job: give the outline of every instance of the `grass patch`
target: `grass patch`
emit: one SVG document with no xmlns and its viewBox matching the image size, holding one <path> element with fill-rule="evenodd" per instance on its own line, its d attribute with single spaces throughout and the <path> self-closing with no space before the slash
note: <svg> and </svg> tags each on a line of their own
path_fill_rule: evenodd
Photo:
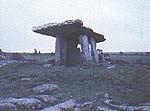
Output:
<svg viewBox="0 0 150 111">
<path fill-rule="evenodd" d="M 108 93 L 115 102 L 119 104 L 127 103 L 130 104 L 136 104 L 150 101 L 150 65 L 129 65 L 131 64 L 125 65 L 117 65 L 117 63 L 115 68 L 109 69 L 105 66 L 100 66 L 96 65 L 90 66 L 74 66 L 63 67 L 59 66 L 43 67 L 43 64 L 33 64 L 17 63 L 13 63 L 0 68 L 0 96 L 7 96 L 20 97 L 29 96 L 33 94 L 32 89 L 34 86 L 43 84 L 48 83 L 55 83 L 59 85 L 59 90 L 52 93 L 45 92 L 45 94 L 55 95 L 60 101 L 64 101 L 74 97 L 77 101 L 81 102 L 92 101 L 94 104 L 94 108 L 101 104 L 100 98 L 104 98 L 104 93 Z M 33 78 L 28 81 L 22 81 L 21 78 Z"/>
</svg>

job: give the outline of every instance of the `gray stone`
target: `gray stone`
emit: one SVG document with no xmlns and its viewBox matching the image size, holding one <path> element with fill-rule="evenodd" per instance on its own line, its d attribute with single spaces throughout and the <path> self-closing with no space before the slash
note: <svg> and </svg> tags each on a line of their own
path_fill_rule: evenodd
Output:
<svg viewBox="0 0 150 111">
<path fill-rule="evenodd" d="M 107 99 L 103 102 L 110 108 L 116 109 L 116 111 L 119 111 L 117 110 L 122 111 L 150 111 L 150 106 L 145 106 L 147 105 L 143 106 L 139 106 L 141 105 L 135 106 L 121 105 L 112 104 L 111 102 L 113 101 L 111 99 Z M 101 110 L 97 110 L 100 111 L 101 111 Z M 112 111 L 111 109 L 110 111 Z M 104 110 L 104 111 L 105 111 L 106 110 Z M 109 111 L 109 110 L 108 109 L 108 111 Z M 103 110 L 102 110 L 102 111 L 103 111 Z"/>
<path fill-rule="evenodd" d="M 105 93 L 104 96 L 106 99 L 110 99 L 110 97 L 108 93 Z"/>
<path fill-rule="evenodd" d="M 106 69 L 112 69 L 116 67 L 115 65 L 110 65 L 106 67 L 108 68 Z"/>
<path fill-rule="evenodd" d="M 41 108 L 42 105 L 40 100 L 33 98 L 22 98 L 18 99 L 10 97 L 10 98 L 5 99 L 1 100 L 0 99 L 0 104 L 7 104 L 5 105 L 9 104 L 7 105 L 11 104 L 16 105 L 18 109 L 24 109 L 31 110 Z"/>
<path fill-rule="evenodd" d="M 52 66 L 52 64 L 44 64 L 43 67 L 48 67 Z"/>
<path fill-rule="evenodd" d="M 105 39 L 103 35 L 101 34 L 99 34 L 93 31 L 91 28 L 83 26 L 83 22 L 81 20 L 77 19 L 75 20 L 68 20 L 61 23 L 50 23 L 38 26 L 34 26 L 32 29 L 32 31 L 38 33 L 51 36 L 56 37 L 58 35 L 65 35 L 63 34 L 68 35 L 73 35 L 77 36 L 75 35 L 85 34 L 89 36 L 94 36 L 96 40 L 96 42 L 101 42 L 105 41 Z"/>
<path fill-rule="evenodd" d="M 75 107 L 76 105 L 75 100 L 74 99 L 70 99 L 70 100 L 64 102 L 56 105 L 56 107 L 58 107 L 62 109 L 71 109 Z"/>
<path fill-rule="evenodd" d="M 41 93 L 47 91 L 53 91 L 59 88 L 58 87 L 56 84 L 42 84 L 44 85 L 40 85 L 33 88 L 34 93 Z"/>
<path fill-rule="evenodd" d="M 51 107 L 40 110 L 38 111 L 63 111 L 59 108 L 54 106 L 55 107 Z"/>
<path fill-rule="evenodd" d="M 73 99 L 71 99 L 62 103 L 60 103 L 52 107 L 50 107 L 40 110 L 41 111 L 60 111 L 68 109 L 73 109 L 76 105 L 75 100 Z M 75 109 L 74 108 L 74 110 L 75 110 Z M 76 109 L 76 111 L 77 111 L 77 110 Z M 78 111 L 79 111 L 79 110 L 78 109 Z"/>
<path fill-rule="evenodd" d="M 17 111 L 17 108 L 14 104 L 10 103 L 0 103 L 0 111 Z"/>
<path fill-rule="evenodd" d="M 33 78 L 21 78 L 22 81 L 28 81 L 32 79 Z"/>
<path fill-rule="evenodd" d="M 150 103 L 140 103 L 142 104 L 138 104 L 141 106 L 150 106 Z"/>
<path fill-rule="evenodd" d="M 125 107 L 127 111 L 150 111 L 150 106 L 122 106 Z"/>
<path fill-rule="evenodd" d="M 107 107 L 98 106 L 96 110 L 97 111 L 117 111 L 119 110 L 111 109 L 110 109 Z"/>
<path fill-rule="evenodd" d="M 36 95 L 35 98 L 37 98 L 49 104 L 54 104 L 57 100 L 54 96 L 46 95 Z"/>
<path fill-rule="evenodd" d="M 20 109 L 24 109 L 31 110 L 41 108 L 42 105 L 40 100 L 33 98 L 21 98 L 17 100 L 16 104 L 19 108 Z"/>
<path fill-rule="evenodd" d="M 81 111 L 81 108 L 74 108 L 74 111 Z"/>
<path fill-rule="evenodd" d="M 17 100 L 16 98 L 10 97 L 9 98 L 0 100 L 0 103 L 9 103 L 16 104 Z"/>
<path fill-rule="evenodd" d="M 81 107 L 85 107 L 92 108 L 93 107 L 93 103 L 91 102 L 86 102 L 82 104 Z"/>
</svg>

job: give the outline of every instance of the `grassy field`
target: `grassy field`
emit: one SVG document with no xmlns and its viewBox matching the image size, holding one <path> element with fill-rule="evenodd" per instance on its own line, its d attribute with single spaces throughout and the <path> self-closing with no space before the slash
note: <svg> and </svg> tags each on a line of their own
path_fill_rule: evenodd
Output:
<svg viewBox="0 0 150 111">
<path fill-rule="evenodd" d="M 111 57 L 112 61 L 119 60 L 128 62 L 128 64 L 114 62 L 115 67 L 110 69 L 107 67 L 113 64 L 105 62 L 96 65 L 94 64 L 90 65 L 68 66 L 69 67 L 60 66 L 56 66 L 44 67 L 42 62 L 36 63 L 12 63 L 0 68 L 0 97 L 6 97 L 10 96 L 19 98 L 20 97 L 27 97 L 33 94 L 32 89 L 34 86 L 43 84 L 48 83 L 53 83 L 58 84 L 60 88 L 56 91 L 52 93 L 46 92 L 45 94 L 55 95 L 60 101 L 64 101 L 73 98 L 80 102 L 93 101 L 94 105 L 93 111 L 94 111 L 97 106 L 102 105 L 101 99 L 104 98 L 104 94 L 107 92 L 116 104 L 128 104 L 133 105 L 146 102 L 150 102 L 150 65 L 135 64 L 136 61 L 140 61 L 150 63 L 150 56 L 139 56 L 133 55 L 135 56 L 125 55 L 112 55 Z M 47 55 L 24 55 L 25 58 L 32 60 L 33 59 L 46 61 L 54 57 Z M 22 78 L 31 78 L 31 80 L 27 81 L 22 80 Z"/>
<path fill-rule="evenodd" d="M 28 60 L 32 60 L 45 61 L 50 60 L 55 58 L 54 55 L 46 53 L 47 54 L 37 54 L 29 53 L 31 54 L 27 53 L 25 53 L 21 55 L 23 56 L 23 57 Z"/>
<path fill-rule="evenodd" d="M 150 63 L 150 54 L 149 56 L 147 55 L 111 55 L 111 58 L 114 60 L 121 60 L 131 63 L 142 62 L 146 63 Z"/>
</svg>

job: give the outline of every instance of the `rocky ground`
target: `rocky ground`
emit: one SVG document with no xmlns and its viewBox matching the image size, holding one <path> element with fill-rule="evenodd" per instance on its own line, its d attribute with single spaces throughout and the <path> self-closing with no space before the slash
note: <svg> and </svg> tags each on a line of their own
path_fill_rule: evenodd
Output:
<svg viewBox="0 0 150 111">
<path fill-rule="evenodd" d="M 127 61 L 119 59 L 117 62 L 115 56 L 114 59 L 108 62 L 107 61 L 97 64 L 84 65 L 72 66 L 64 67 L 66 66 L 54 66 L 54 65 L 39 61 L 6 61 L 8 62 L 1 61 L 0 74 L 0 111 L 149 111 L 150 109 L 150 72 L 150 64 L 139 64 L 132 62 L 131 64 L 129 56 Z M 146 63 L 148 63 L 150 59 L 143 57 L 142 61 L 146 60 Z"/>
</svg>

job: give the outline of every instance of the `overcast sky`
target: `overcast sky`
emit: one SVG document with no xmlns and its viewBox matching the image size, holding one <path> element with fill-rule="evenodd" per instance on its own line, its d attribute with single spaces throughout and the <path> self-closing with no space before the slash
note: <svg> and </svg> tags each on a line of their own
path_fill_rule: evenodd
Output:
<svg viewBox="0 0 150 111">
<path fill-rule="evenodd" d="M 84 25 L 90 27 L 95 31 L 104 35 L 105 35 L 106 41 L 102 43 L 98 43 L 97 46 L 105 51 L 150 51 L 150 0 L 0 0 L 0 48 L 5 51 L 28 52 L 33 52 L 34 47 L 42 52 L 50 52 L 54 51 L 55 47 L 55 41 L 54 37 L 42 35 L 32 32 L 32 27 L 35 26 L 40 25 L 51 22 L 62 22 L 69 19 L 81 19 L 84 23 Z"/>
</svg>

